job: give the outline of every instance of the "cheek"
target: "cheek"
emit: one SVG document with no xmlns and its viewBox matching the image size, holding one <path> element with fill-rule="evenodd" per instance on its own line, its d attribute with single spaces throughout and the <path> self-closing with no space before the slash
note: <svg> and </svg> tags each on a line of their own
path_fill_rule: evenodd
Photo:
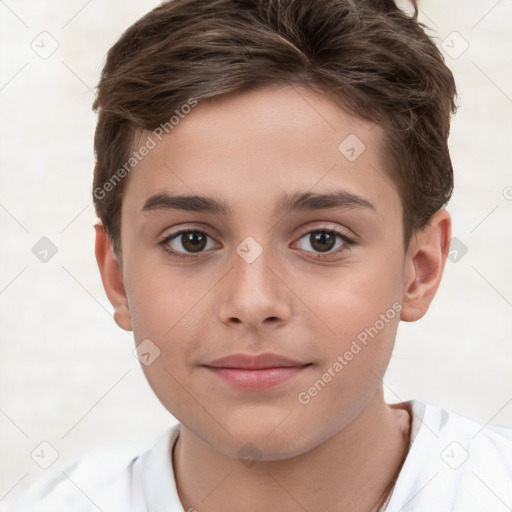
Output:
<svg viewBox="0 0 512 512">
<path fill-rule="evenodd" d="M 318 407 L 329 406 L 329 401 L 334 405 L 345 407 L 352 402 L 356 405 L 361 396 L 371 392 L 380 381 L 384 374 L 391 356 L 401 311 L 399 278 L 399 265 L 390 263 L 386 265 L 381 259 L 381 264 L 366 262 L 364 266 L 345 268 L 336 276 L 330 275 L 321 279 L 313 279 L 309 282 L 314 284 L 308 291 L 308 308 L 315 313 L 315 320 L 319 327 L 315 330 L 327 333 L 322 349 L 325 360 L 316 377 L 321 380 L 316 387 L 323 391 L 316 397 L 317 389 L 311 389 Z M 324 393 L 322 385 L 328 382 Z M 310 398 L 309 393 L 305 400 Z"/>
<path fill-rule="evenodd" d="M 379 321 L 379 331 L 383 331 L 383 335 L 390 335 L 388 327 L 388 320 L 394 320 L 397 307 L 396 304 L 401 300 L 400 269 L 398 264 L 381 260 L 373 262 L 369 261 L 359 262 L 353 266 L 322 274 L 318 273 L 308 280 L 308 287 L 301 291 L 302 296 L 307 297 L 307 305 L 312 314 L 325 326 L 325 331 L 330 339 L 348 341 L 356 338 L 360 333 L 374 325 L 382 316 L 387 314 L 385 327 Z"/>
<path fill-rule="evenodd" d="M 138 274 L 130 273 L 131 279 L 125 284 L 128 297 L 134 337 L 137 345 L 148 338 L 155 346 L 159 357 L 150 365 L 142 367 L 154 391 L 163 386 L 170 389 L 166 392 L 173 396 L 181 384 L 186 385 L 190 362 L 194 353 L 204 337 L 206 316 L 205 305 L 209 303 L 204 291 L 211 289 L 214 284 L 196 277 L 188 279 L 185 272 L 170 272 L 168 268 L 157 263 L 140 265 Z M 160 389 L 157 394 L 162 394 Z"/>
<path fill-rule="evenodd" d="M 192 389 L 188 363 L 198 339 L 197 328 L 194 328 L 194 296 L 190 300 L 182 294 L 175 293 L 167 287 L 163 287 L 158 283 L 147 280 L 138 287 L 134 287 L 131 291 L 133 299 L 130 304 L 133 332 L 137 345 L 150 342 L 148 346 L 151 357 L 150 361 L 141 360 L 141 367 L 152 390 L 167 410 L 176 417 L 181 417 L 191 406 L 187 389 Z"/>
<path fill-rule="evenodd" d="M 175 270 L 171 272 L 167 266 L 153 261 L 142 261 L 138 264 L 133 260 L 133 270 L 126 273 L 130 276 L 129 282 L 125 283 L 132 319 L 135 339 L 154 336 L 155 338 L 164 340 L 172 337 L 177 329 L 182 329 L 184 325 L 190 325 L 190 317 L 197 313 L 199 303 L 206 290 L 210 287 L 207 282 L 201 281 L 196 277 L 186 278 L 190 271 L 184 270 Z"/>
</svg>

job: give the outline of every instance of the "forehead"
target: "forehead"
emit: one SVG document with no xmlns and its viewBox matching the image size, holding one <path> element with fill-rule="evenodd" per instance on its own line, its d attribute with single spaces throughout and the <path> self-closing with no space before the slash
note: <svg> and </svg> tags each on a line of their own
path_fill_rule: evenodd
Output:
<svg viewBox="0 0 512 512">
<path fill-rule="evenodd" d="M 246 92 L 216 98 L 202 102 L 175 119 L 170 133 L 157 137 L 151 131 L 143 132 L 134 145 L 134 152 L 150 138 L 157 142 L 140 162 L 130 176 L 122 207 L 141 210 L 149 197 L 165 192 L 192 195 L 213 196 L 236 209 L 256 210 L 275 209 L 274 199 L 282 202 L 284 192 L 304 192 L 323 193 L 341 189 L 356 196 L 363 196 L 380 208 L 386 208 L 386 200 L 393 202 L 399 201 L 395 187 L 385 172 L 382 148 L 382 131 L 378 126 L 346 113 L 334 103 L 330 96 L 301 87 L 273 85 Z"/>
</svg>

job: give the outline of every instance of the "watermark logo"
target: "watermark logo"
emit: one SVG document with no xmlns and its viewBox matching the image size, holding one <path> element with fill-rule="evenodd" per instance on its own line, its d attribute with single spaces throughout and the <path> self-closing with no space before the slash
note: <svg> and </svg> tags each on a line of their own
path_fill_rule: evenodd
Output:
<svg viewBox="0 0 512 512">
<path fill-rule="evenodd" d="M 57 247 L 48 237 L 42 237 L 32 248 L 32 252 L 42 263 L 46 263 L 52 259 L 58 251 Z"/>
<path fill-rule="evenodd" d="M 365 151 L 366 147 L 364 143 L 354 134 L 350 134 L 339 144 L 338 149 L 349 161 L 353 162 Z"/>
<path fill-rule="evenodd" d="M 252 237 L 248 236 L 237 246 L 236 250 L 237 254 L 244 259 L 247 263 L 251 263 L 255 261 L 262 253 L 263 249 L 259 243 Z"/>
<path fill-rule="evenodd" d="M 148 366 L 152 364 L 160 355 L 160 350 L 157 345 L 148 338 L 142 341 L 133 351 L 134 355 L 144 366 Z"/>
<path fill-rule="evenodd" d="M 453 59 L 457 59 L 469 48 L 469 44 L 467 40 L 457 31 L 453 31 L 441 42 L 441 47 L 447 55 Z"/>
<path fill-rule="evenodd" d="M 247 443 L 238 451 L 237 456 L 244 465 L 250 468 L 256 464 L 262 457 L 262 453 L 252 442 Z"/>
<path fill-rule="evenodd" d="M 451 238 L 449 251 L 448 258 L 451 262 L 456 263 L 460 261 L 468 252 L 468 248 L 460 239 L 456 237 Z"/>
<path fill-rule="evenodd" d="M 455 470 L 461 467 L 469 457 L 469 453 L 458 441 L 453 441 L 446 446 L 440 455 L 442 460 L 451 468 Z"/>
<path fill-rule="evenodd" d="M 47 469 L 58 459 L 59 455 L 56 449 L 47 441 L 42 441 L 31 453 L 31 457 L 36 464 L 43 469 Z"/>
<path fill-rule="evenodd" d="M 45 60 L 55 53 L 59 47 L 58 41 L 47 31 L 43 31 L 35 37 L 32 41 L 30 45 L 32 49 L 40 58 Z"/>
</svg>

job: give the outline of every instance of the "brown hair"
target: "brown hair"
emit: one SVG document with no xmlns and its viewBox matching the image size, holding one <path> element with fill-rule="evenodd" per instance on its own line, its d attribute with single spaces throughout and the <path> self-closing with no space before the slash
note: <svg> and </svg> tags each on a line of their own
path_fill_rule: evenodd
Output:
<svg viewBox="0 0 512 512">
<path fill-rule="evenodd" d="M 271 83 L 297 84 L 326 91 L 344 111 L 376 123 L 384 129 L 384 142 L 389 174 L 400 193 L 403 209 L 404 241 L 407 245 L 414 231 L 425 227 L 432 215 L 446 204 L 453 190 L 453 172 L 447 143 L 451 114 L 455 112 L 456 89 L 453 77 L 440 52 L 417 20 L 418 10 L 414 0 L 414 14 L 410 17 L 389 0 L 170 0 L 161 4 L 128 28 L 108 53 L 93 107 L 99 114 L 94 141 L 96 158 L 93 193 L 96 211 L 110 236 L 115 254 L 120 256 L 121 205 L 128 174 L 136 164 L 132 146 L 141 129 L 154 130 L 165 126 L 168 133 L 170 116 L 194 102 Z"/>
</svg>

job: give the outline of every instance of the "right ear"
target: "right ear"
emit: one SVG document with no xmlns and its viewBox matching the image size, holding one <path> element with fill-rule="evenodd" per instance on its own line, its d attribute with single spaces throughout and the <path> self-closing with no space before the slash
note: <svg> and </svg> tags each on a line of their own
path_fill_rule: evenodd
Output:
<svg viewBox="0 0 512 512">
<path fill-rule="evenodd" d="M 96 233 L 95 252 L 97 262 L 105 291 L 114 309 L 114 319 L 118 326 L 125 330 L 130 331 L 132 330 L 131 318 L 128 305 L 128 301 L 124 285 L 122 271 L 118 261 L 114 254 L 112 247 L 110 238 L 102 222 L 99 221 L 94 225 Z"/>
</svg>

